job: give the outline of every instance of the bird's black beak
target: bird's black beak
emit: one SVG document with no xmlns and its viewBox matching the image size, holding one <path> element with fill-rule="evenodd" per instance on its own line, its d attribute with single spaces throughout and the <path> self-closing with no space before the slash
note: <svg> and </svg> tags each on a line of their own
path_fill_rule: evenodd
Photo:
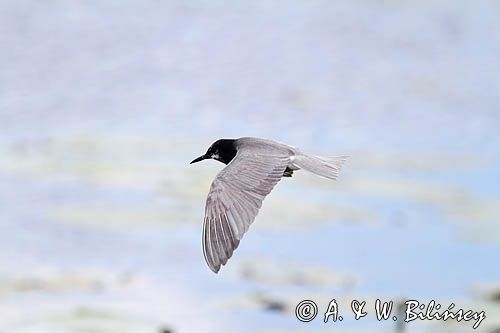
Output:
<svg viewBox="0 0 500 333">
<path fill-rule="evenodd" d="M 205 155 L 203 155 L 201 156 L 196 158 L 192 161 L 189 163 L 191 164 L 207 159 L 211 158 Z"/>
</svg>

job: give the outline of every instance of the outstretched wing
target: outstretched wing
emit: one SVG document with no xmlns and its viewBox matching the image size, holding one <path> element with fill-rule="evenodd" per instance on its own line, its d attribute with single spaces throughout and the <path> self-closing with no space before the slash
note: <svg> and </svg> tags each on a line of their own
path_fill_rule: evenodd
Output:
<svg viewBox="0 0 500 333">
<path fill-rule="evenodd" d="M 289 155 L 284 153 L 278 152 L 267 154 L 252 153 L 248 151 L 239 151 L 233 159 L 216 177 L 212 183 L 207 199 L 206 204 L 202 238 L 204 257 L 211 270 L 217 273 L 222 265 L 225 265 L 237 247 L 244 234 L 256 217 L 264 199 L 271 191 L 281 178 L 290 160 Z"/>
</svg>

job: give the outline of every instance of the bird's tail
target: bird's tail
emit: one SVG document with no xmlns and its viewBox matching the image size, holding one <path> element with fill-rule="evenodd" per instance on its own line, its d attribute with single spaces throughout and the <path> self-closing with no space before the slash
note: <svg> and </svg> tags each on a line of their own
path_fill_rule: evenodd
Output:
<svg viewBox="0 0 500 333">
<path fill-rule="evenodd" d="M 301 155 L 296 155 L 293 164 L 300 168 L 318 175 L 329 179 L 336 180 L 338 176 L 342 166 L 345 162 L 349 156 L 322 157 L 318 156 L 311 156 L 303 154 L 299 154 Z"/>
</svg>

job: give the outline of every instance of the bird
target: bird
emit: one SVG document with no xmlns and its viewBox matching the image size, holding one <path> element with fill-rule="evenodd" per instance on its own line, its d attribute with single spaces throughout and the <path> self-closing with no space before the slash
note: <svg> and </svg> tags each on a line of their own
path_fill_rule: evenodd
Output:
<svg viewBox="0 0 500 333">
<path fill-rule="evenodd" d="M 192 160 L 190 164 L 196 163 L 208 159 L 213 159 L 227 165 L 217 174 L 211 185 L 206 201 L 202 237 L 202 247 L 205 260 L 209 267 L 214 273 L 218 273 L 222 265 L 225 265 L 254 221 L 265 198 L 272 190 L 282 177 L 292 177 L 295 171 L 302 169 L 327 179 L 336 180 L 342 167 L 348 156 L 323 157 L 306 154 L 295 147 L 271 140 L 252 137 L 242 137 L 237 139 L 220 139 L 214 142 L 204 154 Z"/>
</svg>

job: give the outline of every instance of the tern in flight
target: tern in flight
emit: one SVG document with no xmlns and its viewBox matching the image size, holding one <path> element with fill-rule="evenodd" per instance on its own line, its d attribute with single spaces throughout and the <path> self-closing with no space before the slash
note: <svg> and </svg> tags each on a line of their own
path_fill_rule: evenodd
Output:
<svg viewBox="0 0 500 333">
<path fill-rule="evenodd" d="M 294 147 L 270 140 L 250 137 L 244 137 L 237 139 L 221 139 L 213 143 L 205 154 L 193 160 L 191 164 L 207 159 L 213 159 L 228 165 L 220 171 L 212 183 L 206 202 L 202 241 L 204 257 L 211 270 L 216 273 L 220 270 L 221 265 L 225 265 L 234 252 L 243 236 L 255 219 L 264 199 L 282 177 L 291 177 L 294 171 L 302 169 L 329 179 L 335 180 L 347 156 L 329 157 L 323 157 L 308 155 Z"/>
</svg>

